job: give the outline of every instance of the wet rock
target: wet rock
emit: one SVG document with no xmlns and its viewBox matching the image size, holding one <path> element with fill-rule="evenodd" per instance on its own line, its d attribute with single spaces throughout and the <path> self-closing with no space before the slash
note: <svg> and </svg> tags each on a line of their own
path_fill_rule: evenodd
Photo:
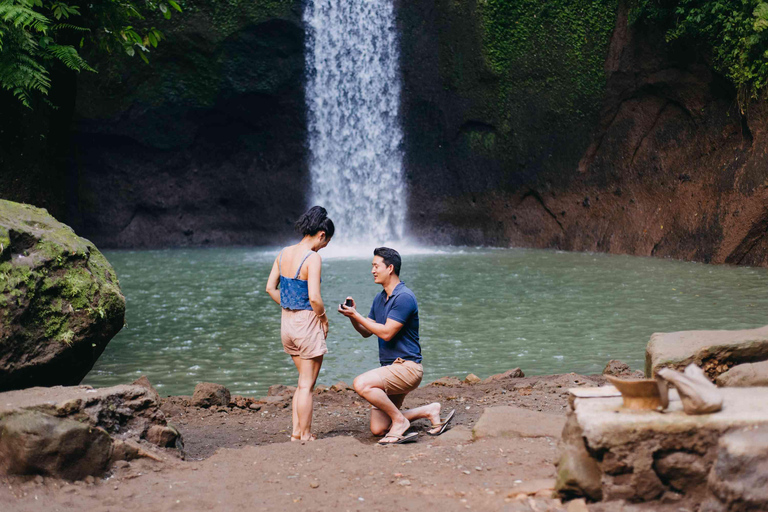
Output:
<svg viewBox="0 0 768 512">
<path fill-rule="evenodd" d="M 126 301 L 120 291 L 117 276 L 109 263 L 91 242 L 77 236 L 71 228 L 59 222 L 42 209 L 0 199 L 0 309 L 4 312 L 0 317 L 0 391 L 27 388 L 37 386 L 76 385 L 88 373 L 111 339 L 123 327 Z"/>
<path fill-rule="evenodd" d="M 481 382 L 480 378 L 474 374 L 470 373 L 465 377 L 464 382 L 464 383 L 469 384 L 475 384 Z"/>
<path fill-rule="evenodd" d="M 762 362 L 740 364 L 735 366 L 718 376 L 716 380 L 717 385 L 723 387 L 743 387 L 768 386 L 768 361 L 760 361 Z"/>
<path fill-rule="evenodd" d="M 40 474 L 74 480 L 81 479 L 89 475 L 101 475 L 107 470 L 112 450 L 112 439 L 104 430 L 93 426 L 66 418 L 61 418 L 34 411 L 24 411 L 4 416 L 0 422 L 0 474 Z"/>
<path fill-rule="evenodd" d="M 192 398 L 191 403 L 193 406 L 202 407 L 208 407 L 216 405 L 228 406 L 231 398 L 230 391 L 222 385 L 213 383 L 199 383 L 195 388 Z"/>
<path fill-rule="evenodd" d="M 539 412 L 512 406 L 487 407 L 473 429 L 473 438 L 478 439 L 492 437 L 550 437 L 559 438 L 565 424 L 565 417 L 562 415 Z"/>
<path fill-rule="evenodd" d="M 685 331 L 653 334 L 646 348 L 646 362 L 645 373 L 649 376 L 655 375 L 660 368 L 669 368 L 681 371 L 692 362 L 702 368 L 710 379 L 714 379 L 738 364 L 768 360 L 768 326 L 756 329 L 728 331 L 724 330 L 714 331 Z"/>
<path fill-rule="evenodd" d="M 507 371 L 500 374 L 496 374 L 489 377 L 482 381 L 484 384 L 503 381 L 509 379 L 517 378 L 521 378 L 525 376 L 522 370 L 518 367 Z"/>
<path fill-rule="evenodd" d="M 286 386 L 281 384 L 277 384 L 269 387 L 267 396 L 278 396 L 293 395 L 296 390 L 296 386 Z"/>
<path fill-rule="evenodd" d="M 721 437 L 718 444 L 717 459 L 709 475 L 708 484 L 710 490 L 717 500 L 723 505 L 722 509 L 731 512 L 743 512 L 759 510 L 768 510 L 768 425 L 757 428 L 733 432 Z M 715 503 L 709 505 L 712 510 L 718 510 Z"/>
<path fill-rule="evenodd" d="M 140 386 L 148 390 L 153 399 L 158 403 L 160 403 L 161 399 L 159 394 L 156 389 L 152 386 L 148 378 L 143 374 L 141 377 L 131 384 L 135 386 Z"/>
<path fill-rule="evenodd" d="M 428 385 L 431 386 L 440 386 L 453 387 L 462 385 L 462 381 L 456 377 L 450 376 L 446 376 L 441 378 L 440 378 L 433 382 Z"/>
</svg>

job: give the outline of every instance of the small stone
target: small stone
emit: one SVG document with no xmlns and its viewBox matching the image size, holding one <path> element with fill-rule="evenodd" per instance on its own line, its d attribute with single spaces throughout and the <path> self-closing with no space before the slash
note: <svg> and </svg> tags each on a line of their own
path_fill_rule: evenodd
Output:
<svg viewBox="0 0 768 512">
<path fill-rule="evenodd" d="M 429 386 L 447 386 L 445 387 L 461 386 L 463 382 L 456 377 L 449 376 L 445 376 L 429 384 Z"/>
<path fill-rule="evenodd" d="M 351 389 L 350 386 L 343 381 L 340 381 L 330 387 L 330 391 L 339 392 L 345 391 Z"/>
<path fill-rule="evenodd" d="M 319 487 L 321 485 L 317 482 L 312 482 L 309 484 L 310 488 L 315 489 Z"/>
<path fill-rule="evenodd" d="M 482 381 L 481 380 L 480 378 L 474 374 L 470 373 L 465 377 L 464 382 L 464 383 L 469 384 L 475 384 Z"/>
<path fill-rule="evenodd" d="M 472 473 L 468 470 L 466 470 L 462 471 L 462 472 L 467 475 L 468 475 Z"/>
<path fill-rule="evenodd" d="M 95 479 L 93 476 L 89 475 L 84 478 L 84 482 L 89 485 L 91 485 L 95 483 Z"/>
<path fill-rule="evenodd" d="M 117 469 L 121 469 L 126 468 L 130 466 L 129 462 L 125 460 L 117 460 L 113 465 L 113 467 Z"/>
<path fill-rule="evenodd" d="M 474 470 L 478 471 L 482 471 L 483 469 L 482 467 L 478 466 L 474 468 L 476 469 Z"/>
<path fill-rule="evenodd" d="M 254 403 L 252 403 L 247 407 L 251 410 L 257 411 L 261 409 L 262 406 L 258 404 Z"/>
<path fill-rule="evenodd" d="M 193 406 L 200 407 L 210 407 L 216 405 L 229 406 L 231 395 L 229 390 L 225 387 L 219 384 L 202 382 L 198 384 L 195 388 L 191 403 Z"/>
<path fill-rule="evenodd" d="M 411 484 L 410 480 L 406 479 L 405 479 L 397 481 L 399 482 L 396 483 L 401 486 L 410 486 Z"/>
</svg>

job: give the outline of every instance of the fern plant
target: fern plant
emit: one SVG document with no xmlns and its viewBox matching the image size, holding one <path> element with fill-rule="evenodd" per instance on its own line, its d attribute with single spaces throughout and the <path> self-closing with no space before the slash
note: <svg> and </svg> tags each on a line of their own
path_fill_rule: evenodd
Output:
<svg viewBox="0 0 768 512">
<path fill-rule="evenodd" d="M 53 65 L 60 64 L 75 72 L 95 72 L 82 55 L 83 51 L 92 47 L 106 52 L 122 51 L 131 56 L 138 55 L 144 62 L 148 62 L 147 53 L 163 39 L 163 33 L 154 27 L 136 28 L 130 20 L 144 20 L 146 15 L 154 11 L 160 12 L 167 19 L 171 17 L 171 8 L 181 12 L 181 6 L 174 0 L 155 1 L 151 0 L 99 0 L 81 5 L 69 4 L 53 0 L 0 0 L 0 88 L 11 92 L 21 103 L 31 108 L 34 95 L 48 96 L 51 86 L 50 70 Z"/>
</svg>

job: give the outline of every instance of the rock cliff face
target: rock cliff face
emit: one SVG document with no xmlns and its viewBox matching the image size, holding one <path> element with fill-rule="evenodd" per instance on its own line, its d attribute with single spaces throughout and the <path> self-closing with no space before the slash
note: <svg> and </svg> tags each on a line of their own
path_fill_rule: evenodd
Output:
<svg viewBox="0 0 768 512">
<path fill-rule="evenodd" d="M 691 48 L 666 44 L 662 33 L 645 26 L 628 24 L 627 6 L 618 5 L 615 27 L 605 55 L 605 84 L 600 115 L 590 115 L 588 94 L 584 96 L 583 116 L 557 117 L 557 100 L 543 88 L 529 91 L 517 84 L 521 96 L 511 113 L 493 111 L 491 101 L 506 78 L 490 73 L 482 58 L 489 50 L 479 35 L 488 19 L 479 6 L 467 5 L 446 22 L 451 6 L 420 1 L 402 9 L 424 7 L 425 26 L 407 24 L 417 16 L 404 16 L 404 116 L 411 195 L 411 223 L 415 234 L 427 240 L 539 247 L 662 256 L 709 262 L 768 265 L 768 168 L 766 158 L 765 107 L 753 104 L 744 115 L 738 111 L 735 90 L 711 69 L 705 58 Z M 484 157 L 491 144 L 464 143 L 469 132 L 477 140 L 506 141 L 493 158 Z M 467 94 L 450 81 L 451 75 L 475 76 Z M 446 75 L 439 67 L 445 60 L 458 69 Z M 535 83 L 535 74 L 514 84 Z M 408 39 L 425 39 L 425 45 L 417 46 Z M 430 62 L 428 55 L 440 55 L 440 60 Z M 454 35 L 456 25 L 464 30 Z M 520 74 L 530 69 L 520 65 Z"/>
<path fill-rule="evenodd" d="M 73 133 L 72 187 L 67 218 L 76 231 L 106 247 L 147 247 L 219 244 L 269 244 L 286 232 L 305 207 L 307 176 L 305 141 L 306 127 L 303 89 L 304 63 L 304 31 L 301 21 L 301 3 L 289 0 L 262 0 L 254 2 L 188 2 L 185 11 L 167 32 L 169 41 L 150 53 L 151 67 L 120 59 L 101 66 L 100 74 L 81 77 Z"/>
</svg>

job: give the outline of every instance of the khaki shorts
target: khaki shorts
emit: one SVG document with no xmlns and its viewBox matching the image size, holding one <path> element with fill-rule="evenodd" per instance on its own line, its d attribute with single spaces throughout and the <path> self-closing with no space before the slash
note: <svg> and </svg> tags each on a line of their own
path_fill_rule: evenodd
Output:
<svg viewBox="0 0 768 512">
<path fill-rule="evenodd" d="M 391 365 L 383 366 L 373 371 L 381 378 L 384 383 L 384 390 L 387 395 L 404 395 L 418 388 L 423 376 L 423 368 L 421 364 L 414 362 L 397 358 Z"/>
<path fill-rule="evenodd" d="M 326 337 L 323 331 L 320 319 L 312 310 L 291 310 L 283 309 L 281 320 L 281 339 L 285 352 L 292 356 L 298 356 L 302 359 L 311 359 L 327 353 Z"/>
</svg>

